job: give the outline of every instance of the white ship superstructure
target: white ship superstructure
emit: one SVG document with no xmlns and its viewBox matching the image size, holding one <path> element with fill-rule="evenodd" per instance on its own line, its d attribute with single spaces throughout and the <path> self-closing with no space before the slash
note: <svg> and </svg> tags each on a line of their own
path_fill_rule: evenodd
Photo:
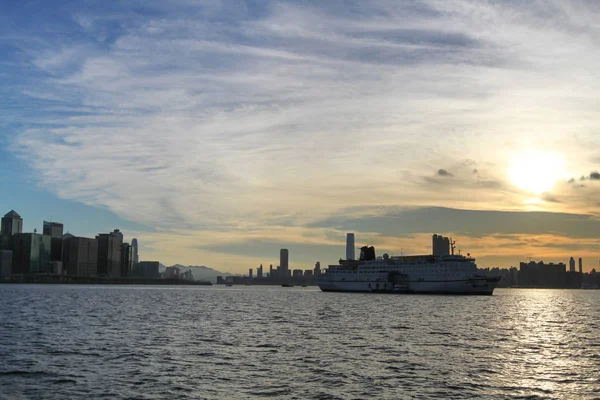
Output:
<svg viewBox="0 0 600 400">
<path fill-rule="evenodd" d="M 425 255 L 390 257 L 386 254 L 381 257 L 376 257 L 374 248 L 365 246 L 361 250 L 360 260 L 340 260 L 339 265 L 330 265 L 326 271 L 319 276 L 318 283 L 321 290 L 326 291 L 355 292 L 420 293 L 453 294 L 480 294 L 491 295 L 501 277 L 489 277 L 478 273 L 474 257 L 459 255 L 455 255 L 453 242 L 445 237 L 434 235 L 433 240 L 434 251 L 432 255 Z"/>
</svg>

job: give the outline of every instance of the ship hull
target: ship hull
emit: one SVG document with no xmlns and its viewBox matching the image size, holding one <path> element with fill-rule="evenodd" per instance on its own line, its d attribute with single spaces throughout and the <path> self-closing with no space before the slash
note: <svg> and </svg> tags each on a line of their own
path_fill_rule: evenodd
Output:
<svg viewBox="0 0 600 400">
<path fill-rule="evenodd" d="M 364 281 L 341 281 L 327 280 L 319 282 L 319 288 L 325 292 L 351 292 L 374 293 L 418 294 L 444 294 L 467 295 L 492 295 L 495 288 L 499 280 L 499 277 L 484 277 L 480 278 L 473 278 L 461 280 L 445 281 L 422 281 L 404 282 L 400 285 L 394 285 L 388 282 Z"/>
</svg>

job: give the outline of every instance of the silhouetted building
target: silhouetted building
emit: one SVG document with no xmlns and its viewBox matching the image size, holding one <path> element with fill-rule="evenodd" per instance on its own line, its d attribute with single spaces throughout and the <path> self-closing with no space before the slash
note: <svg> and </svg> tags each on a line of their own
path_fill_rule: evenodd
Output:
<svg viewBox="0 0 600 400">
<path fill-rule="evenodd" d="M 312 270 L 309 269 L 304 271 L 304 277 L 312 278 L 313 276 L 313 270 Z"/>
<path fill-rule="evenodd" d="M 272 277 L 273 275 L 273 267 L 272 263 L 269 267 L 269 276 Z"/>
<path fill-rule="evenodd" d="M 316 276 L 321 274 L 321 272 L 320 261 L 317 261 L 314 268 L 314 275 Z"/>
<path fill-rule="evenodd" d="M 0 234 L 3 236 L 10 236 L 22 233 L 23 227 L 23 220 L 19 214 L 13 210 L 4 215 L 1 221 L 1 227 Z"/>
<path fill-rule="evenodd" d="M 78 237 L 70 235 L 64 235 L 63 240 L 63 270 L 68 275 L 85 277 L 96 276 L 98 267 L 98 241 L 92 238 Z"/>
<path fill-rule="evenodd" d="M 180 276 L 180 270 L 179 268 L 175 266 L 170 266 L 172 267 L 167 267 L 165 271 L 165 278 L 173 279 L 174 278 L 179 278 Z"/>
<path fill-rule="evenodd" d="M 123 242 L 123 236 L 119 230 L 115 229 L 113 232 L 105 234 L 99 234 L 96 238 L 98 241 L 98 276 L 104 276 L 114 278 L 121 276 L 121 250 Z"/>
<path fill-rule="evenodd" d="M 288 249 L 281 249 L 280 252 L 280 264 L 279 268 L 280 268 L 279 274 L 281 277 L 285 277 L 289 276 L 289 253 Z"/>
<path fill-rule="evenodd" d="M 13 253 L 12 270 L 12 274 L 44 273 L 50 272 L 50 236 L 33 233 L 12 234 L 10 246 Z"/>
<path fill-rule="evenodd" d="M 0 250 L 0 278 L 5 277 L 6 277 L 12 274 L 12 264 L 13 252 L 10 250 Z"/>
<path fill-rule="evenodd" d="M 532 261 L 528 263 L 520 262 L 519 281 L 519 285 L 522 287 L 558 288 L 563 288 L 567 287 L 567 278 L 566 265 L 563 263 L 553 264 L 555 263 L 546 264 L 541 261 L 537 263 Z"/>
<path fill-rule="evenodd" d="M 134 266 L 134 276 L 138 277 L 147 278 L 160 278 L 159 267 L 159 261 L 142 261 Z"/>
<path fill-rule="evenodd" d="M 581 256 L 578 260 L 579 269 L 579 273 L 582 274 L 583 274 L 583 264 Z"/>
<path fill-rule="evenodd" d="M 451 244 L 449 238 L 440 235 L 434 234 L 432 238 L 433 255 L 440 256 L 445 256 L 450 255 L 450 248 Z"/>
<path fill-rule="evenodd" d="M 253 278 L 253 269 L 251 268 L 250 267 L 248 276 L 251 281 Z"/>
<path fill-rule="evenodd" d="M 347 233 L 346 242 L 346 260 L 355 260 L 355 238 L 354 233 Z"/>
<path fill-rule="evenodd" d="M 133 264 L 135 264 L 139 263 L 138 243 L 138 242 L 137 238 L 133 238 L 131 242 L 131 244 L 133 251 Z"/>
<path fill-rule="evenodd" d="M 572 257 L 570 257 L 569 262 L 569 271 L 571 272 L 575 272 L 575 259 Z"/>
<path fill-rule="evenodd" d="M 132 276 L 133 258 L 133 249 L 131 245 L 127 243 L 123 243 L 121 246 L 121 277 L 128 277 Z"/>
<path fill-rule="evenodd" d="M 63 235 L 63 224 L 56 222 L 43 221 L 43 234 L 51 236 L 51 241 L 50 260 L 55 262 L 62 261 L 62 249 L 63 243 L 62 239 Z"/>
<path fill-rule="evenodd" d="M 262 263 L 257 269 L 257 278 L 261 279 L 262 277 L 263 279 L 263 268 Z"/>
</svg>

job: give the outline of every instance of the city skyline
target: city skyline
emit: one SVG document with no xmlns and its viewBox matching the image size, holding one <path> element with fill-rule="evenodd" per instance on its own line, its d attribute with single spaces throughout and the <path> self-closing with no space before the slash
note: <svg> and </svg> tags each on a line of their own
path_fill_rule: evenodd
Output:
<svg viewBox="0 0 600 400">
<path fill-rule="evenodd" d="M 471 1 L 365 2 L 332 3 L 275 1 L 258 4 L 177 2 L 173 4 L 73 3 L 51 0 L 43 6 L 11 0 L 2 11 L 0 77 L 3 95 L 0 111 L 0 213 L 14 209 L 24 218 L 23 232 L 43 231 L 42 221 L 58 221 L 78 236 L 91 237 L 117 228 L 140 241 L 139 253 L 166 264 L 206 265 L 224 272 L 244 274 L 252 267 L 279 263 L 278 249 L 289 249 L 289 270 L 309 268 L 318 259 L 324 266 L 344 256 L 345 233 L 356 233 L 356 247 L 374 245 L 378 254 L 429 254 L 431 233 L 452 237 L 461 251 L 472 253 L 481 268 L 517 266 L 528 258 L 568 264 L 570 257 L 583 258 L 583 272 L 599 267 L 599 220 L 600 170 L 596 77 L 599 28 L 592 22 L 600 16 L 600 5 L 588 1 L 490 4 Z"/>
</svg>

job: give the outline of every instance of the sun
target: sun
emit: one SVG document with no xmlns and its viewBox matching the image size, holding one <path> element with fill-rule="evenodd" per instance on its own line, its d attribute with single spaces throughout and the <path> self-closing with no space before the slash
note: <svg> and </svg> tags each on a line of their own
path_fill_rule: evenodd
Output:
<svg viewBox="0 0 600 400">
<path fill-rule="evenodd" d="M 557 181 L 561 179 L 564 175 L 564 160 L 562 155 L 558 153 L 531 150 L 518 155 L 512 159 L 509 171 L 509 176 L 511 183 L 521 189 L 538 195 L 552 190 Z"/>
</svg>

